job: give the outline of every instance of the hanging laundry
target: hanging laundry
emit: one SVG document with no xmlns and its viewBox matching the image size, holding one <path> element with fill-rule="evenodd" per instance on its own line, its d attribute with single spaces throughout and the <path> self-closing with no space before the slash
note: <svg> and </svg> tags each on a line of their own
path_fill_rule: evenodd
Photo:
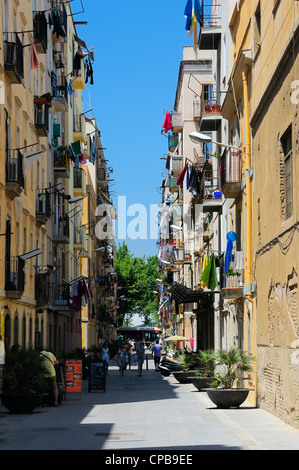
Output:
<svg viewBox="0 0 299 470">
<path fill-rule="evenodd" d="M 187 0 L 187 4 L 186 4 L 184 13 L 186 18 L 186 25 L 185 29 L 189 31 L 190 31 L 191 27 L 192 15 L 193 4 L 192 0 Z"/>
<path fill-rule="evenodd" d="M 69 94 L 69 95 L 73 95 L 73 86 L 71 81 L 68 85 L 67 90 Z"/>
<path fill-rule="evenodd" d="M 40 63 L 37 52 L 35 46 L 33 42 L 31 42 L 31 68 L 34 70 L 39 70 Z"/>
<path fill-rule="evenodd" d="M 181 173 L 176 183 L 177 185 L 181 185 L 183 183 L 185 176 L 188 166 L 188 163 L 187 163 Z"/>
<path fill-rule="evenodd" d="M 163 124 L 162 129 L 164 129 L 165 134 L 166 133 L 170 131 L 172 127 L 171 122 L 171 116 L 169 111 L 167 111 L 166 114 L 165 119 Z"/>
<path fill-rule="evenodd" d="M 90 77 L 90 84 L 92 85 L 94 84 L 93 73 L 93 69 L 90 57 L 86 61 L 86 79 L 85 83 L 88 83 Z"/>
<path fill-rule="evenodd" d="M 89 158 L 90 163 L 94 163 L 96 159 L 97 153 L 97 138 L 95 134 L 92 140 L 91 146 L 90 159 Z"/>
<path fill-rule="evenodd" d="M 205 269 L 202 273 L 200 277 L 200 280 L 204 282 L 207 288 L 213 291 L 218 284 L 216 269 L 215 257 L 214 253 L 212 253 L 209 259 L 209 261 Z"/>
<path fill-rule="evenodd" d="M 188 191 L 189 187 L 189 165 L 186 172 L 186 188 Z"/>
<path fill-rule="evenodd" d="M 64 29 L 63 25 L 60 18 L 60 12 L 57 8 L 52 11 L 52 15 L 51 24 L 53 24 L 53 33 L 56 33 L 56 37 L 59 38 L 60 36 L 65 38 L 66 37 L 66 33 Z"/>
<path fill-rule="evenodd" d="M 197 169 L 193 166 L 192 165 L 191 169 L 189 181 L 189 190 L 194 197 L 198 196 L 200 192 L 199 181 L 199 175 Z"/>
<path fill-rule="evenodd" d="M 87 162 L 85 150 L 83 150 L 81 157 L 81 165 L 87 165 Z"/>
<path fill-rule="evenodd" d="M 207 254 L 204 255 L 202 270 L 204 271 L 207 265 Z M 207 286 L 206 285 L 202 280 L 201 282 L 201 286 L 203 289 Z"/>
</svg>

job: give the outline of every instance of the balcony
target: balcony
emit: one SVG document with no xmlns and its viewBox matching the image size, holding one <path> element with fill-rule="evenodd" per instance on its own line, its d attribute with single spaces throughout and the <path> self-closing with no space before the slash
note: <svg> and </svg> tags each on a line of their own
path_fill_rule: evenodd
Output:
<svg viewBox="0 0 299 470">
<path fill-rule="evenodd" d="M 51 292 L 50 285 L 51 287 L 50 277 L 48 273 L 43 273 L 37 272 L 35 276 L 35 294 L 36 306 L 39 307 L 47 305 L 50 303 L 50 296 L 51 298 L 50 290 Z"/>
<path fill-rule="evenodd" d="M 34 37 L 34 41 L 35 47 L 37 52 L 41 54 L 45 54 L 47 50 L 47 41 L 48 43 L 47 30 L 48 26 L 47 25 L 47 20 L 44 12 L 33 12 L 33 23 Z"/>
<path fill-rule="evenodd" d="M 214 97 L 206 99 L 206 95 L 203 91 L 201 99 L 201 115 L 199 121 L 200 131 L 214 131 L 218 130 L 222 118 L 221 113 L 221 106 L 218 102 L 218 100 L 215 93 L 213 93 Z"/>
<path fill-rule="evenodd" d="M 35 127 L 38 135 L 42 137 L 44 137 L 48 136 L 49 130 L 49 104 L 46 102 L 42 102 L 42 100 L 36 99 L 35 100 L 35 108 L 34 112 L 35 118 Z"/>
<path fill-rule="evenodd" d="M 69 178 L 70 176 L 70 161 L 68 153 L 68 148 L 66 147 L 58 147 L 58 148 L 54 150 L 54 173 L 56 177 L 61 178 Z"/>
<path fill-rule="evenodd" d="M 68 40 L 67 33 L 68 35 L 68 19 L 66 10 L 64 5 L 62 2 L 52 1 L 52 6 L 56 6 L 57 7 L 52 9 L 52 23 L 53 41 L 60 43 L 66 43 Z M 53 5 L 55 3 L 57 5 Z"/>
<path fill-rule="evenodd" d="M 98 187 L 103 188 L 104 188 L 107 186 L 107 182 L 106 167 L 100 164 L 99 164 L 97 168 L 97 181 Z"/>
<path fill-rule="evenodd" d="M 59 216 L 56 212 L 56 214 L 54 223 L 54 227 L 53 242 L 59 244 L 69 244 L 70 242 L 70 237 L 69 228 L 70 224 L 69 221 L 69 217 L 67 214 Z"/>
<path fill-rule="evenodd" d="M 221 0 L 202 0 L 202 10 L 203 12 L 198 44 L 200 49 L 207 50 L 217 50 L 221 37 Z"/>
<path fill-rule="evenodd" d="M 182 114 L 180 113 L 173 113 L 171 116 L 172 130 L 174 134 L 181 133 L 183 130 L 183 125 Z"/>
<path fill-rule="evenodd" d="M 52 102 L 53 110 L 56 112 L 66 112 L 68 108 L 68 98 L 67 81 L 64 75 L 56 75 L 56 73 L 52 71 L 51 75 L 52 87 L 52 91 L 53 97 Z"/>
<path fill-rule="evenodd" d="M 36 221 L 38 225 L 42 225 L 46 224 L 47 220 L 50 218 L 51 214 L 50 193 L 46 190 L 37 190 L 36 205 Z"/>
<path fill-rule="evenodd" d="M 206 163 L 204 167 L 201 183 L 200 190 L 199 199 L 199 203 L 202 204 L 204 213 L 213 212 L 217 212 L 221 209 L 223 202 L 223 196 L 221 191 L 219 190 L 220 186 L 220 179 L 218 170 L 213 170 L 211 163 Z"/>
<path fill-rule="evenodd" d="M 176 134 L 172 134 L 174 135 L 168 135 L 168 148 L 169 152 L 174 152 L 179 142 L 178 135 Z"/>
<path fill-rule="evenodd" d="M 86 228 L 85 226 L 81 226 L 79 227 L 75 227 L 74 236 L 74 248 L 86 252 L 88 251 L 88 237 L 87 233 Z"/>
<path fill-rule="evenodd" d="M 168 183 L 169 191 L 173 193 L 174 192 L 179 192 L 179 186 L 175 183 L 177 183 L 178 177 L 170 176 L 169 175 Z"/>
<path fill-rule="evenodd" d="M 6 297 L 10 299 L 19 299 L 23 295 L 25 282 L 25 261 L 18 256 L 10 258 L 10 269 L 6 269 L 5 282 Z"/>
<path fill-rule="evenodd" d="M 85 197 L 86 195 L 86 176 L 85 171 L 81 168 L 74 168 L 73 172 L 74 184 L 73 183 L 74 191 L 74 197 L 78 196 L 82 196 Z"/>
<path fill-rule="evenodd" d="M 55 310 L 57 310 L 63 308 L 68 308 L 69 304 L 70 297 L 69 284 L 59 284 L 55 281 L 53 288 L 53 305 Z"/>
<path fill-rule="evenodd" d="M 80 114 L 81 115 L 74 115 L 73 124 L 73 135 L 74 141 L 76 141 L 80 140 L 81 143 L 85 144 L 86 142 L 86 133 L 85 120 L 84 116 Z"/>
<path fill-rule="evenodd" d="M 13 33 L 4 33 L 4 69 L 12 85 L 13 84 L 21 84 L 24 78 L 24 56 L 23 47 L 18 35 L 19 34 Z"/>
<path fill-rule="evenodd" d="M 180 175 L 183 169 L 183 156 L 181 155 L 171 155 L 173 156 L 168 156 L 166 164 L 166 169 L 168 169 L 171 176 L 176 177 L 178 178 Z"/>
<path fill-rule="evenodd" d="M 78 72 L 78 76 L 77 74 L 72 76 L 72 81 L 73 89 L 76 90 L 85 90 L 86 86 L 85 85 L 85 67 L 83 57 L 81 60 L 80 69 Z"/>
<path fill-rule="evenodd" d="M 241 188 L 241 181 L 242 177 L 241 172 L 241 154 L 238 148 L 233 149 L 229 148 L 226 148 L 222 155 L 221 160 L 221 190 L 226 198 L 236 198 L 240 194 Z"/>
<path fill-rule="evenodd" d="M 184 260 L 184 251 L 183 247 L 179 248 L 174 248 L 173 252 L 174 254 L 174 263 L 175 265 L 179 265 L 183 264 Z"/>
<path fill-rule="evenodd" d="M 24 188 L 24 181 L 23 160 L 23 156 L 19 150 L 7 150 L 6 171 L 6 184 L 5 186 L 6 192 L 11 199 L 19 196 Z"/>
</svg>

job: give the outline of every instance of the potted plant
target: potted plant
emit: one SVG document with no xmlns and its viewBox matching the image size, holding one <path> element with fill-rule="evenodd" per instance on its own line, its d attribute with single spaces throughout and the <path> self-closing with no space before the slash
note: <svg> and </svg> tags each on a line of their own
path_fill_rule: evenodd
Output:
<svg viewBox="0 0 299 470">
<path fill-rule="evenodd" d="M 239 273 L 232 268 L 228 268 L 228 269 L 225 274 L 226 282 L 226 287 L 238 287 L 238 278 L 240 275 L 240 273 Z"/>
<path fill-rule="evenodd" d="M 2 404 L 12 413 L 28 413 L 32 411 L 41 404 L 47 385 L 44 379 L 47 373 L 47 369 L 44 360 L 35 349 L 29 349 L 19 349 L 12 351 L 6 355 L 6 360 L 3 377 L 3 392 L 1 395 Z"/>
<path fill-rule="evenodd" d="M 216 359 L 215 352 L 211 350 L 205 351 L 199 351 L 197 357 L 198 363 L 195 370 L 195 375 L 191 377 L 191 381 L 194 386 L 199 390 L 210 386 L 213 380 L 214 376 L 216 363 Z"/>
<path fill-rule="evenodd" d="M 38 105 L 44 105 L 44 104 L 50 107 L 51 107 L 52 104 L 51 104 L 53 97 L 51 94 L 52 93 L 46 93 L 40 96 L 35 96 L 34 99 L 34 103 Z"/>
<path fill-rule="evenodd" d="M 239 407 L 247 398 L 249 391 L 253 389 L 242 387 L 242 382 L 248 378 L 244 377 L 244 373 L 252 371 L 252 363 L 253 359 L 252 355 L 244 351 L 237 349 L 232 349 L 228 351 L 220 350 L 216 355 L 217 366 L 223 367 L 224 372 L 216 372 L 210 387 L 204 389 L 213 403 L 219 408 Z"/>
<path fill-rule="evenodd" d="M 195 376 L 196 358 L 196 354 L 193 353 L 189 354 L 179 354 L 176 358 L 181 365 L 182 363 L 183 369 L 182 371 L 177 371 L 173 372 L 173 375 L 179 383 L 191 383 L 191 376 Z"/>
</svg>

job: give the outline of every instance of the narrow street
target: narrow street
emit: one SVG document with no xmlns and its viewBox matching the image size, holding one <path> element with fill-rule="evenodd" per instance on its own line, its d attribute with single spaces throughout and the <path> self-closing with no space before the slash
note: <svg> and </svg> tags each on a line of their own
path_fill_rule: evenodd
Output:
<svg viewBox="0 0 299 470">
<path fill-rule="evenodd" d="M 28 415 L 10 415 L 4 407 L 0 405 L 0 450 L 14 451 L 19 450 L 63 450 L 67 451 L 84 450 L 101 450 L 97 462 L 112 463 L 106 460 L 113 457 L 146 455 L 146 460 L 151 455 L 177 454 L 183 456 L 190 455 L 193 464 L 200 450 L 299 450 L 299 431 L 289 426 L 269 413 L 259 409 L 251 408 L 249 404 L 242 405 L 239 409 L 217 410 L 204 391 L 199 393 L 192 384 L 179 384 L 173 376 L 163 377 L 154 370 L 153 359 L 148 354 L 148 369 L 144 368 L 142 377 L 137 377 L 137 366 L 133 365 L 131 371 L 125 371 L 124 377 L 120 377 L 115 361 L 111 361 L 106 392 L 87 392 L 87 381 L 83 382 L 82 393 L 75 396 L 68 396 L 59 408 L 50 407 L 40 408 Z M 153 459 L 147 463 L 158 464 Z M 150 451 L 144 454 L 138 451 Z"/>
</svg>

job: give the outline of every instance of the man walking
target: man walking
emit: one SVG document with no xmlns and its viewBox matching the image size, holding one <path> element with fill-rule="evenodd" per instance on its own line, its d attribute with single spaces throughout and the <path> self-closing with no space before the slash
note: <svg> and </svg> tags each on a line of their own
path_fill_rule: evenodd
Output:
<svg viewBox="0 0 299 470">
<path fill-rule="evenodd" d="M 156 340 L 156 344 L 154 345 L 152 349 L 154 358 L 155 370 L 158 371 L 159 369 L 159 364 L 161 359 L 161 355 L 162 347 L 159 343 L 159 340 Z"/>
</svg>

